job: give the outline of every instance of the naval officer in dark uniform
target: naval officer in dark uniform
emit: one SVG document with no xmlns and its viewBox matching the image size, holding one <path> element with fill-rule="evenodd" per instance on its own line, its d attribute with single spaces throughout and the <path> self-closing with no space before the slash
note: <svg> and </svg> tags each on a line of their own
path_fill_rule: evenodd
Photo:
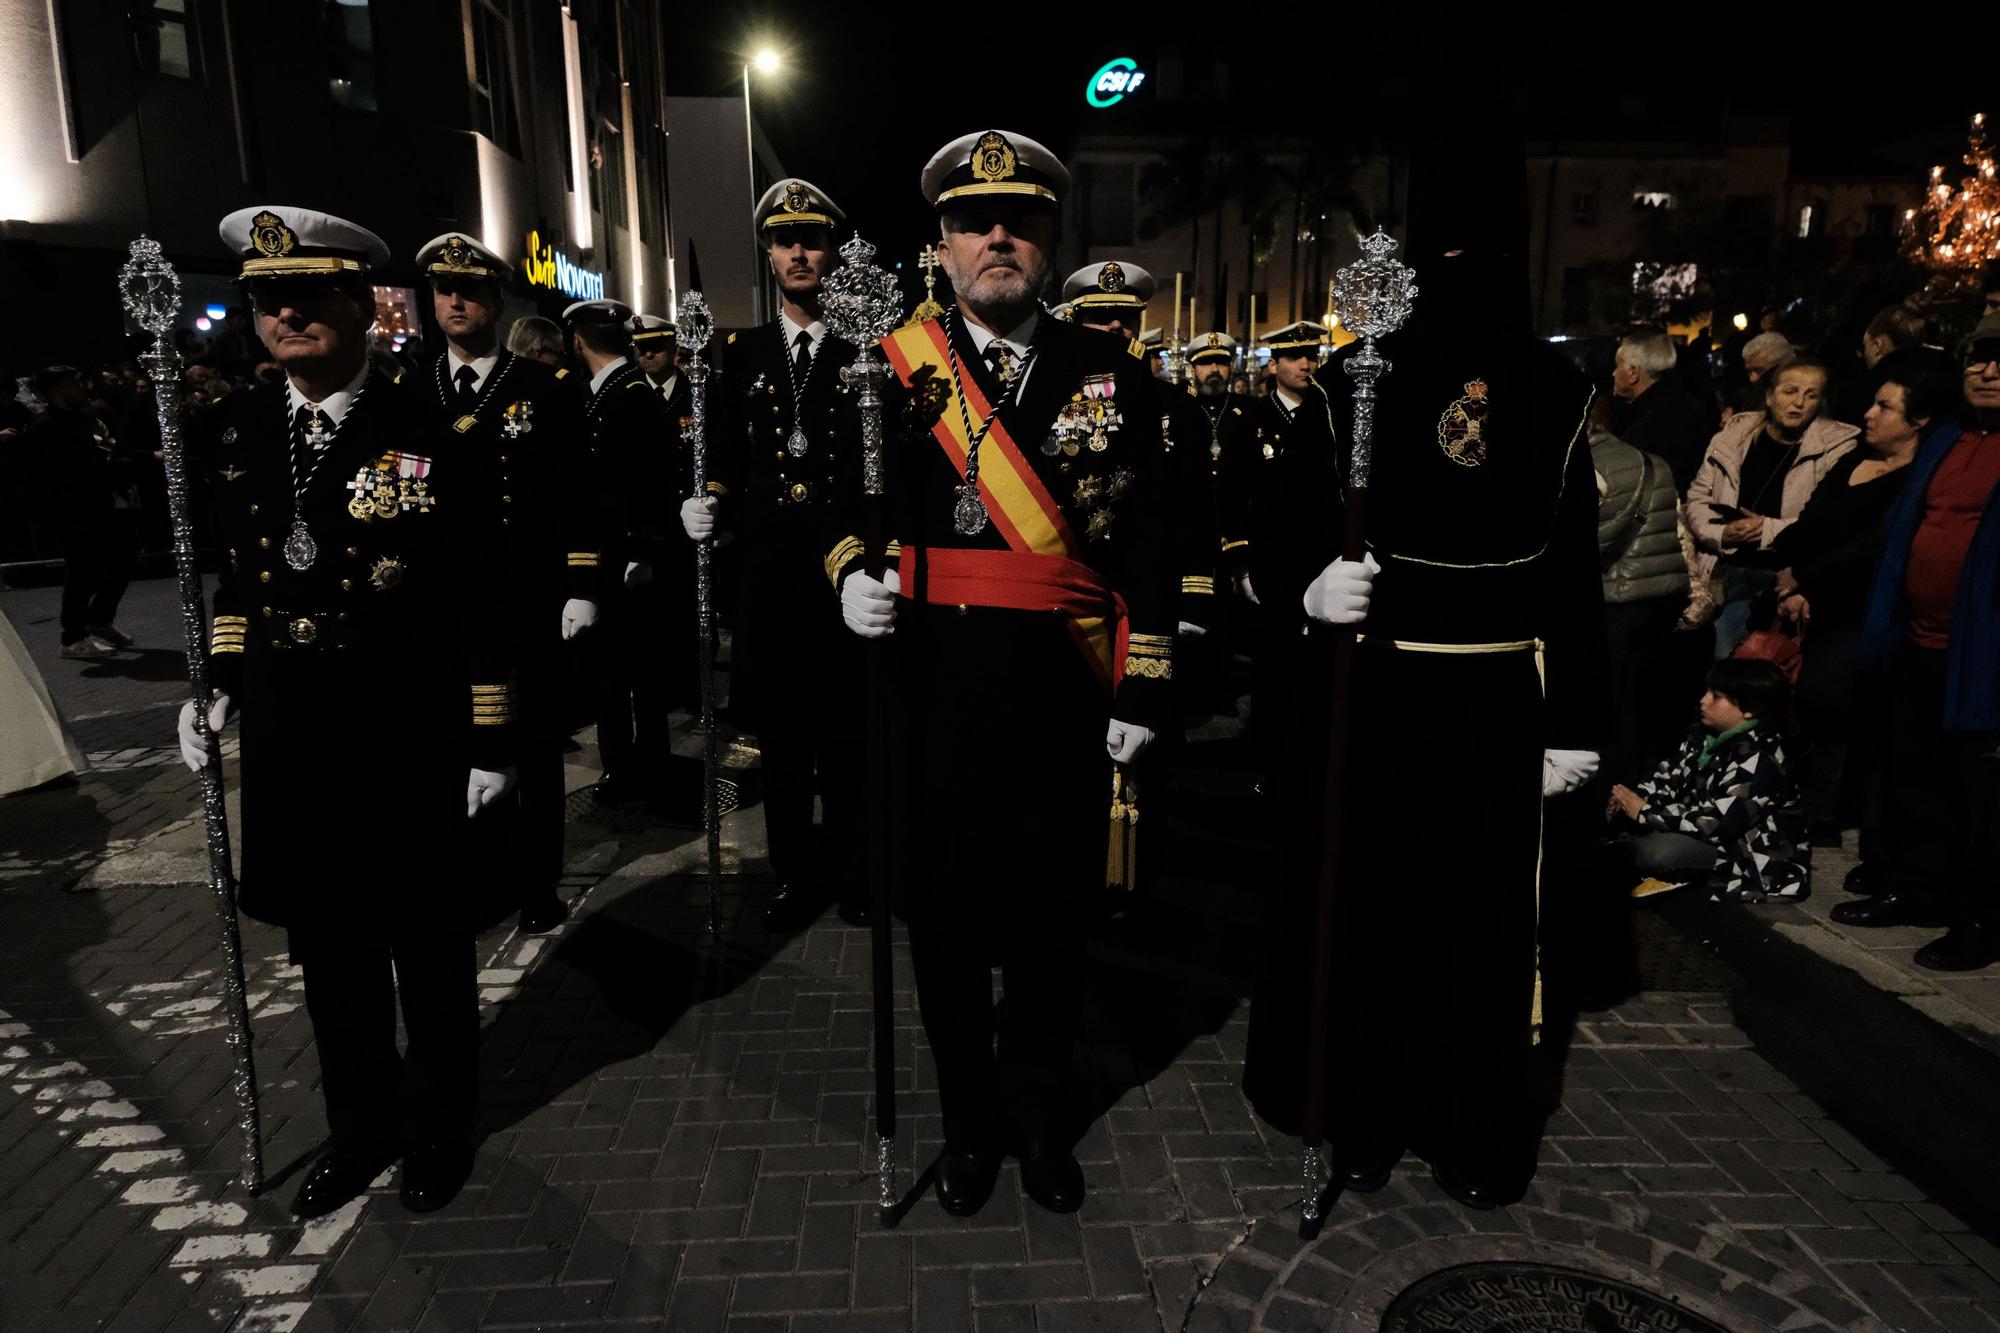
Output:
<svg viewBox="0 0 2000 1333">
<path fill-rule="evenodd" d="M 1210 542 L 1206 567 L 1183 577 L 1184 603 L 1204 591 L 1215 595 L 1221 562 L 1222 458 L 1236 448 L 1235 440 L 1250 427 L 1256 403 L 1250 396 L 1231 392 L 1229 387 L 1235 367 L 1237 341 L 1225 331 L 1213 330 L 1193 336 L 1182 350 L 1203 427 L 1199 449 L 1205 457 L 1206 505 L 1203 516 Z M 1207 716 L 1221 697 L 1223 666 L 1229 659 L 1230 626 L 1254 608 L 1219 597 L 1212 601 L 1205 635 L 1183 638 L 1176 671 L 1177 693 L 1184 715 Z"/>
<path fill-rule="evenodd" d="M 1070 174 L 1044 146 L 1017 134 L 984 129 L 946 144 L 923 170 L 922 185 L 942 227 L 938 250 L 956 297 L 942 317 L 903 327 L 882 342 L 895 376 L 885 397 L 887 511 L 891 564 L 880 582 L 863 570 L 858 466 L 851 468 L 826 564 L 856 634 L 889 637 L 898 786 L 868 796 L 867 817 L 895 820 L 891 838 L 910 860 L 897 899 L 907 921 L 921 1017 L 938 1070 L 945 1140 L 936 1183 L 945 1210 L 968 1215 L 987 1201 L 1003 1151 L 1018 1153 L 1024 1190 L 1043 1207 L 1064 1212 L 1081 1206 L 1085 1182 L 1074 1158 L 1072 1045 L 1082 995 L 1088 913 L 1103 883 L 1111 764 L 1134 761 L 1169 718 L 1176 582 L 1170 531 L 1172 488 L 1160 435 L 1156 388 L 1122 341 L 1048 317 L 1039 306 Z M 1001 968 L 1007 1003 L 995 1012 L 993 967 Z"/>
<path fill-rule="evenodd" d="M 585 381 L 585 428 L 597 474 L 602 536 L 599 603 L 604 624 L 597 657 L 599 679 L 598 740 L 604 775 L 593 790 L 601 801 L 614 802 L 665 797 L 671 751 L 669 721 L 672 710 L 689 703 L 696 638 L 692 557 L 667 540 L 685 445 L 663 402 L 630 354 L 633 312 L 617 300 L 575 302 L 563 312 L 579 377 Z"/>
<path fill-rule="evenodd" d="M 298 1216 L 321 1216 L 352 1200 L 390 1163 L 402 1157 L 401 1200 L 416 1212 L 442 1207 L 466 1180 L 477 1083 L 476 884 L 464 866 L 469 823 L 513 786 L 512 639 L 500 603 L 504 554 L 463 448 L 410 387 L 370 369 L 367 338 L 376 311 L 369 273 L 388 259 L 382 241 L 354 223 L 316 211 L 273 205 L 239 210 L 221 221 L 222 241 L 243 257 L 242 277 L 263 343 L 286 379 L 229 396 L 210 419 L 216 528 L 228 551 L 215 596 L 209 674 L 218 692 L 211 723 L 241 711 L 241 909 L 249 916 L 287 929 L 292 956 L 302 969 L 331 1137 L 329 1149 L 308 1169 L 292 1206 Z M 205 763 L 188 704 L 180 716 L 183 754 L 193 768 Z M 408 1045 L 396 1050 L 398 996 Z"/>
<path fill-rule="evenodd" d="M 654 390 L 669 407 L 670 415 L 681 415 L 676 409 L 685 402 L 688 392 L 686 382 L 679 373 L 676 327 L 672 322 L 660 316 L 639 314 L 634 316 L 630 327 L 632 356 Z"/>
<path fill-rule="evenodd" d="M 1340 547 L 1336 536 L 1329 547 L 1327 533 L 1338 525 L 1338 505 L 1341 444 L 1331 401 L 1316 379 L 1325 334 L 1318 324 L 1306 320 L 1266 335 L 1273 387 L 1248 413 L 1248 425 L 1223 443 L 1219 474 L 1222 563 L 1235 594 L 1252 607 L 1251 731 L 1260 777 L 1267 793 L 1282 770 L 1286 684 L 1298 670 L 1298 605 L 1309 580 Z"/>
<path fill-rule="evenodd" d="M 434 314 L 447 344 L 417 388 L 439 430 L 459 437 L 458 455 L 475 476 L 476 502 L 491 511 L 506 548 L 505 582 L 515 661 L 520 780 L 515 804 L 494 813 L 487 831 L 493 878 L 513 888 L 506 905 L 518 907 L 523 930 L 543 932 L 561 923 L 568 911 L 556 892 L 563 865 L 565 791 L 562 752 L 566 737 L 562 645 L 596 624 L 601 548 L 597 487 L 583 429 L 580 400 L 568 371 L 512 354 L 499 343 L 509 263 L 479 242 L 459 233 L 446 233 L 421 246 L 415 261 L 432 286 Z"/>
<path fill-rule="evenodd" d="M 856 358 L 854 347 L 827 332 L 820 310 L 821 283 L 840 263 L 834 237 L 845 216 L 822 189 L 793 177 L 772 185 L 754 209 L 753 222 L 782 298 L 778 319 L 730 337 L 721 357 L 720 391 L 714 395 L 717 495 L 684 502 L 683 526 L 697 542 L 727 525 L 739 567 L 732 655 L 732 713 L 758 740 L 762 753 L 764 818 L 771 871 L 780 887 L 764 914 L 772 930 L 798 930 L 835 900 L 849 924 L 866 923 L 855 823 L 860 737 L 853 699 L 859 676 L 857 644 L 841 629 L 838 603 L 827 586 L 823 565 L 826 506 L 844 462 L 857 445 L 852 391 L 840 374 Z M 816 793 L 825 819 L 816 841 L 813 815 Z"/>
</svg>

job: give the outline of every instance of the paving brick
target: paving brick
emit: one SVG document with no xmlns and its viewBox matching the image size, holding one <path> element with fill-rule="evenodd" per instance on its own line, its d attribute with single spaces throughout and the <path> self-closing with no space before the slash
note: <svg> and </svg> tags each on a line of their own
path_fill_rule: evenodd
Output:
<svg viewBox="0 0 2000 1333">
<path fill-rule="evenodd" d="M 1070 1298 L 1084 1298 L 1090 1295 L 1088 1273 L 1083 1262 L 1050 1264 L 1029 1264 L 1000 1268 L 980 1268 L 973 1271 L 973 1298 L 976 1306 L 1021 1302 L 1033 1302 Z"/>
<path fill-rule="evenodd" d="M 838 1310 L 847 1307 L 849 1296 L 849 1282 L 847 1274 L 828 1273 L 744 1277 L 736 1281 L 731 1313 L 749 1314 L 788 1313 L 812 1310 Z"/>
</svg>

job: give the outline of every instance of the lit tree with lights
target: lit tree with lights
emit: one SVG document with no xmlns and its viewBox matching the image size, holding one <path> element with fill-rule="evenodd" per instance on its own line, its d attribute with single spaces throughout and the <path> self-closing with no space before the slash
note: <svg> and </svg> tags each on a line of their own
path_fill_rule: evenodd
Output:
<svg viewBox="0 0 2000 1333">
<path fill-rule="evenodd" d="M 1985 265 L 2000 258 L 2000 174 L 1996 174 L 1995 156 L 1986 136 L 1986 117 L 1983 113 L 1972 116 L 1967 150 L 1962 162 L 1970 171 L 1954 186 L 1946 180 L 1944 166 L 1932 167 L 1922 204 L 1904 214 L 1908 256 L 1931 273 L 1930 286 L 1934 294 L 1943 295 L 1971 286 Z"/>
</svg>

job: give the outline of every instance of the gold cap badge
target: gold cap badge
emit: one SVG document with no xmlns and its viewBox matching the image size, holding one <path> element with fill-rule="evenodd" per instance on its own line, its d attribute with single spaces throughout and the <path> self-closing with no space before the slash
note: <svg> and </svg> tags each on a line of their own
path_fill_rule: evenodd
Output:
<svg viewBox="0 0 2000 1333">
<path fill-rule="evenodd" d="M 999 132 L 988 130 L 975 145 L 969 168 L 976 179 L 988 183 L 1010 179 L 1014 175 L 1017 163 L 1015 150 Z"/>
<path fill-rule="evenodd" d="M 266 211 L 257 214 L 252 220 L 250 237 L 253 248 L 261 258 L 274 258 L 289 255 L 297 244 L 297 236 L 276 214 Z"/>
<path fill-rule="evenodd" d="M 442 256 L 446 263 L 454 265 L 466 265 L 472 263 L 475 257 L 470 247 L 463 237 L 452 235 L 443 246 Z"/>
<path fill-rule="evenodd" d="M 808 206 L 807 196 L 801 183 L 794 181 L 787 184 L 783 207 L 788 213 L 799 213 L 806 211 Z"/>
<path fill-rule="evenodd" d="M 1125 276 L 1121 267 L 1115 262 L 1107 262 L 1102 265 L 1098 280 L 1098 286 L 1102 291 L 1113 293 L 1121 292 L 1125 285 Z"/>
</svg>

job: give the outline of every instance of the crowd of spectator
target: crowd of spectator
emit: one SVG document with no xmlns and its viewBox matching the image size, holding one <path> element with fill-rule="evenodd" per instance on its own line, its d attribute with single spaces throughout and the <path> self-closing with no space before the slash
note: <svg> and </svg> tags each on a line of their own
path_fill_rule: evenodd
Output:
<svg viewBox="0 0 2000 1333">
<path fill-rule="evenodd" d="M 1740 341 L 1736 364 L 1714 367 L 1654 329 L 1621 340 L 1590 436 L 1600 495 L 1599 530 L 1613 713 L 1602 778 L 1613 845 L 1643 878 L 1635 895 L 1699 884 L 1721 899 L 1794 900 L 1811 893 L 1810 845 L 1836 846 L 1856 827 L 1860 857 L 1832 918 L 1852 927 L 1929 926 L 1946 932 L 1916 952 L 1916 963 L 1937 970 L 1970 970 L 2000 962 L 2000 275 L 1987 274 L 1983 313 L 1967 337 L 1945 340 L 1915 307 L 1892 304 L 1873 317 L 1840 373 L 1770 329 Z"/>
</svg>

